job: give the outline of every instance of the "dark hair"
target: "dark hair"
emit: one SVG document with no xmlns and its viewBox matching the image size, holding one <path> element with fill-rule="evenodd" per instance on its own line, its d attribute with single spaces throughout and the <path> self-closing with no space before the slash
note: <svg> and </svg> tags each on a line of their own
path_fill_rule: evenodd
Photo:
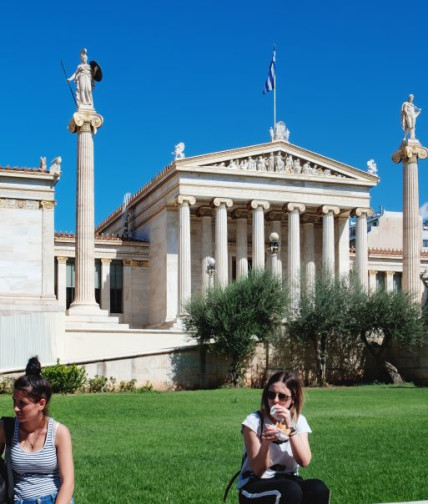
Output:
<svg viewBox="0 0 428 504">
<path fill-rule="evenodd" d="M 303 385 L 299 376 L 294 371 L 281 371 L 272 375 L 266 384 L 263 390 L 260 407 L 263 414 L 265 416 L 269 414 L 268 392 L 271 385 L 278 382 L 282 382 L 291 392 L 293 402 L 290 411 L 293 418 L 296 422 L 302 410 L 304 400 L 303 393 Z"/>
<path fill-rule="evenodd" d="M 46 416 L 48 415 L 48 404 L 52 394 L 52 389 L 50 383 L 41 375 L 41 365 L 37 357 L 31 357 L 27 363 L 25 375 L 20 376 L 14 383 L 14 391 L 21 390 L 25 392 L 29 398 L 31 398 L 34 402 L 38 402 L 42 399 L 46 399 L 46 405 L 42 413 Z"/>
</svg>

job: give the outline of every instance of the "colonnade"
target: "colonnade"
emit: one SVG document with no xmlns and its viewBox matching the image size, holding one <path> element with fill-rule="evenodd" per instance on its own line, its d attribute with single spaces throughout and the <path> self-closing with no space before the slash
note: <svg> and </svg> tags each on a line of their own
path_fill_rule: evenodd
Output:
<svg viewBox="0 0 428 504">
<path fill-rule="evenodd" d="M 228 209 L 236 224 L 236 279 L 248 274 L 248 222 L 251 217 L 252 224 L 251 256 L 253 269 L 265 269 L 265 223 L 270 221 L 270 230 L 277 233 L 281 245 L 281 226 L 284 216 L 288 219 L 287 266 L 289 287 L 293 298 L 298 296 L 302 260 L 308 283 L 314 280 L 316 266 L 316 253 L 315 226 L 316 222 L 322 221 L 322 267 L 334 274 L 345 275 L 349 274 L 350 263 L 349 256 L 349 216 L 357 216 L 356 255 L 355 266 L 361 284 L 368 290 L 368 266 L 367 217 L 373 211 L 369 208 L 341 209 L 337 206 L 324 205 L 316 209 L 311 208 L 309 212 L 307 206 L 298 202 L 287 202 L 279 209 L 271 209 L 270 201 L 252 200 L 245 205 L 240 200 L 238 208 L 233 209 L 234 203 L 231 198 L 215 198 L 209 203 L 199 207 L 196 214 L 201 220 L 202 289 L 206 290 L 208 286 L 207 259 L 214 251 L 216 275 L 216 283 L 221 286 L 227 285 L 229 278 L 228 229 Z M 179 314 L 191 294 L 191 244 L 190 207 L 196 204 L 196 199 L 192 196 L 180 196 L 175 200 L 178 207 L 179 240 L 178 275 L 179 280 L 178 297 Z M 281 256 L 279 253 L 276 264 L 280 275 L 282 271 Z M 212 243 L 212 231 L 213 219 L 215 228 L 215 244 Z M 301 225 L 303 229 L 303 251 L 301 245 Z"/>
</svg>

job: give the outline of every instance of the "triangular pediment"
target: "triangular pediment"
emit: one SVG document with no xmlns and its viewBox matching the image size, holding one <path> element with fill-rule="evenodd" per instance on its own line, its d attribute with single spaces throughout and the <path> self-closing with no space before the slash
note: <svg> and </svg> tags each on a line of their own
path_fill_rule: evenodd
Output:
<svg viewBox="0 0 428 504">
<path fill-rule="evenodd" d="M 334 180 L 344 179 L 368 182 L 374 185 L 379 181 L 377 176 L 289 143 L 284 141 L 276 141 L 263 144 L 182 159 L 177 162 L 175 167 L 209 169 L 210 173 L 229 171 L 236 174 L 255 173 L 261 174 L 268 173 L 286 177 L 310 179 L 319 178 Z"/>
</svg>

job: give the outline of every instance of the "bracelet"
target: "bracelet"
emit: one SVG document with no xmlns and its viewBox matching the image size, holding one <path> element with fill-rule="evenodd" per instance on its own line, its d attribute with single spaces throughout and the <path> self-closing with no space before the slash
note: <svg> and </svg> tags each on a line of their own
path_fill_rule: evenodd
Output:
<svg viewBox="0 0 428 504">
<path fill-rule="evenodd" d="M 287 436 L 290 438 L 296 435 L 297 433 L 298 435 L 298 433 L 295 428 L 291 428 L 291 431 L 289 435 Z"/>
</svg>

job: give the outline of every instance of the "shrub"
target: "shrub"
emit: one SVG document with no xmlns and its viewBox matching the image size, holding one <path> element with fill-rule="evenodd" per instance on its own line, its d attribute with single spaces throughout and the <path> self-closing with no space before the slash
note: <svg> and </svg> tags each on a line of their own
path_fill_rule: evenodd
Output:
<svg viewBox="0 0 428 504">
<path fill-rule="evenodd" d="M 13 390 L 14 379 L 10 377 L 3 377 L 1 378 L 0 379 L 0 394 L 12 394 Z"/>
<path fill-rule="evenodd" d="M 119 385 L 119 391 L 122 392 L 128 392 L 130 391 L 135 392 L 136 390 L 136 381 L 137 380 L 133 379 L 129 381 L 121 381 Z"/>
<path fill-rule="evenodd" d="M 105 392 L 114 392 L 116 389 L 116 378 L 112 377 L 111 376 L 108 380 L 105 376 L 96 375 L 88 380 L 88 391 L 92 393 Z"/>
<path fill-rule="evenodd" d="M 54 393 L 73 393 L 82 387 L 83 387 L 86 382 L 86 370 L 84 366 L 78 366 L 75 364 L 63 365 L 59 364 L 59 359 L 56 365 L 44 368 L 43 375 L 50 383 Z"/>
</svg>

